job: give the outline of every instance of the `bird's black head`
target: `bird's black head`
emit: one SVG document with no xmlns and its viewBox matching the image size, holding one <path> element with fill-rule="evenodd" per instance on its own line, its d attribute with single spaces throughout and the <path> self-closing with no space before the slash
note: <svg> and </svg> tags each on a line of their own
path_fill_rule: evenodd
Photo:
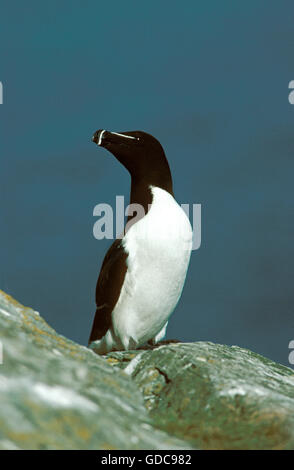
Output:
<svg viewBox="0 0 294 470">
<path fill-rule="evenodd" d="M 115 156 L 125 167 L 130 172 L 132 179 L 139 182 L 143 182 L 148 185 L 158 186 L 172 193 L 172 181 L 169 166 L 163 149 L 159 141 L 149 134 L 141 131 L 120 132 L 120 133 L 103 130 L 97 130 L 94 134 L 92 139 L 94 143 L 105 148 Z"/>
</svg>

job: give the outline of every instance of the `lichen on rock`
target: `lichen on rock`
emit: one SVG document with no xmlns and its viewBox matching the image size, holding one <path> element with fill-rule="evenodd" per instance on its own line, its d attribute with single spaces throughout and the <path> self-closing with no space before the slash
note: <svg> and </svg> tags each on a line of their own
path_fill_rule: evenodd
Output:
<svg viewBox="0 0 294 470">
<path fill-rule="evenodd" d="M 145 407 L 141 393 L 136 385 L 127 374 L 112 367 L 107 360 L 98 356 L 87 348 L 77 344 L 56 333 L 35 310 L 24 307 L 6 294 L 0 291 L 0 325 L 3 362 L 0 366 L 0 449 L 173 449 L 190 448 L 186 443 L 154 427 Z"/>
<path fill-rule="evenodd" d="M 143 394 L 146 406 L 155 426 L 181 438 L 192 445 L 204 449 L 294 449 L 294 374 L 292 370 L 245 349 L 236 346 L 232 347 L 205 342 L 196 343 L 178 343 L 156 347 L 151 351 L 139 352 L 127 365 L 135 382 Z M 121 357 L 121 364 L 125 364 L 125 352 L 110 353 L 118 361 Z"/>
<path fill-rule="evenodd" d="M 0 325 L 3 362 L 0 366 L 0 449 L 252 449 L 294 449 L 294 374 L 292 370 L 245 349 L 206 342 L 161 344 L 153 348 L 130 351 L 118 351 L 101 356 L 55 332 L 37 312 L 20 304 L 0 290 Z"/>
</svg>

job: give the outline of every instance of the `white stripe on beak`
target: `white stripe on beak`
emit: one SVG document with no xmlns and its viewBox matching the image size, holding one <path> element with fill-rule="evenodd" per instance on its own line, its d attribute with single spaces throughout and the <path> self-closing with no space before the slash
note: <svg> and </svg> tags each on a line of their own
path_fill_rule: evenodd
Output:
<svg viewBox="0 0 294 470">
<path fill-rule="evenodd" d="M 100 134 L 98 144 L 96 145 L 101 145 L 102 139 L 102 137 L 105 132 L 105 130 L 103 130 Z"/>
<path fill-rule="evenodd" d="M 138 140 L 138 138 L 131 136 L 126 135 L 114 132 L 111 132 L 111 134 L 113 134 L 123 137 L 135 140 Z"/>
</svg>

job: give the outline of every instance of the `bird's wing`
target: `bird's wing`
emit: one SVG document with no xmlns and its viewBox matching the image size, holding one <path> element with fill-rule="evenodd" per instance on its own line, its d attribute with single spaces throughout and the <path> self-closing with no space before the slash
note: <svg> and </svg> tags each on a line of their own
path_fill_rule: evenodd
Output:
<svg viewBox="0 0 294 470">
<path fill-rule="evenodd" d="M 117 239 L 111 246 L 105 256 L 96 286 L 96 303 L 97 307 L 93 324 L 89 340 L 89 344 L 93 341 L 100 339 L 104 336 L 111 325 L 112 319 L 111 314 L 118 300 L 127 269 L 126 261 L 127 255 L 121 243 L 121 240 Z"/>
</svg>

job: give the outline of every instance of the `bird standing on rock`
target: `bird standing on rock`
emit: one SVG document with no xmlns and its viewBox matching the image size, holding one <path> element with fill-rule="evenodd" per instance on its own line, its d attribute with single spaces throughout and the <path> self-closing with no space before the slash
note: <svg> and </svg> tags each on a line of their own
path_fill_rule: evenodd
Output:
<svg viewBox="0 0 294 470">
<path fill-rule="evenodd" d="M 179 300 L 185 280 L 192 247 L 192 229 L 188 217 L 174 198 L 170 168 L 161 144 L 151 135 L 141 131 L 133 131 L 120 133 L 98 130 L 93 137 L 92 141 L 110 151 L 131 174 L 131 191 L 130 204 L 137 208 L 137 216 L 133 218 L 129 216 L 123 238 L 114 240 L 104 259 L 97 283 L 96 292 L 96 311 L 88 346 L 100 355 L 115 350 L 126 350 L 138 348 L 146 343 L 155 344 L 164 337 L 169 318 Z"/>
</svg>

